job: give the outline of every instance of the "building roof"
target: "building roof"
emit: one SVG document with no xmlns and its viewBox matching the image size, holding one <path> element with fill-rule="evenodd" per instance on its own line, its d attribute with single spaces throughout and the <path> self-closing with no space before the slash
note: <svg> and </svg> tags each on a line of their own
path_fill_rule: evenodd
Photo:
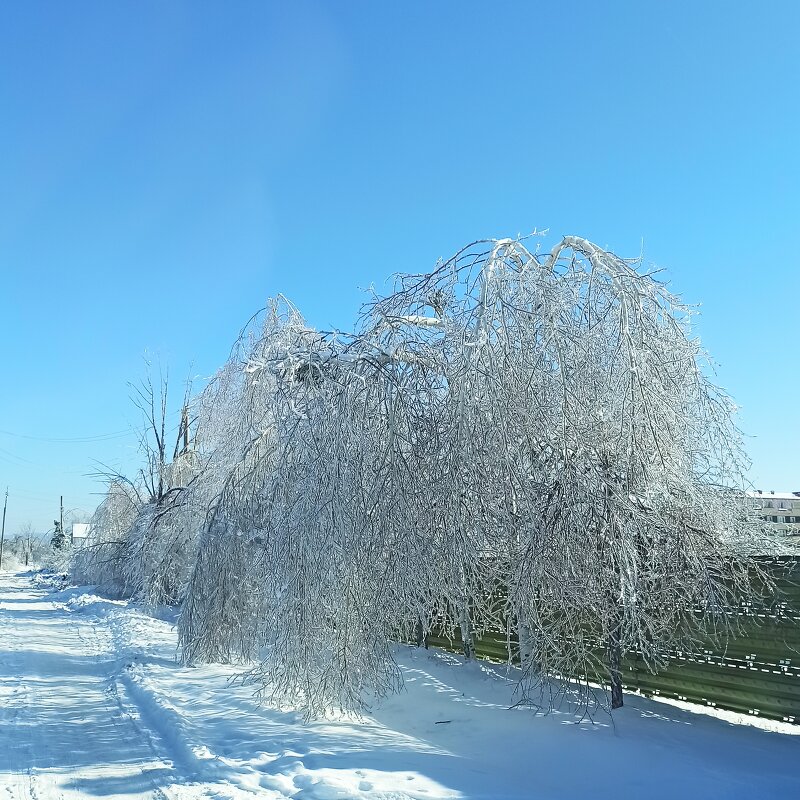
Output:
<svg viewBox="0 0 800 800">
<path fill-rule="evenodd" d="M 756 499 L 776 500 L 797 500 L 800 496 L 800 492 L 773 492 L 751 491 L 746 493 L 748 497 Z"/>
</svg>

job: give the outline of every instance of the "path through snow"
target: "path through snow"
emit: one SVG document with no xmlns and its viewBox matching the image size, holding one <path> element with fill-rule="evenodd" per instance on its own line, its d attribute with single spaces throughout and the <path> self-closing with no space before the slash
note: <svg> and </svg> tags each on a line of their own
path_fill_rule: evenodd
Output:
<svg viewBox="0 0 800 800">
<path fill-rule="evenodd" d="M 0 755 L 0 788 L 11 798 L 83 797 L 87 794 L 115 795 L 152 797 L 158 778 L 170 768 L 153 752 L 145 732 L 127 712 L 116 677 L 121 670 L 109 627 L 98 617 L 73 614 L 32 587 L 29 577 L 3 575 L 0 581 Z"/>
<path fill-rule="evenodd" d="M 32 574 L 0 574 L 0 800 L 46 800 L 94 797 L 242 800 L 248 798 L 315 800 L 439 800 L 445 798 L 593 798 L 769 798 L 800 796 L 800 736 L 769 732 L 629 696 L 613 727 L 605 717 L 592 726 L 564 713 L 542 717 L 530 709 L 510 709 L 512 688 L 502 669 L 463 664 L 452 655 L 398 649 L 408 691 L 385 702 L 369 719 L 303 723 L 295 714 L 257 707 L 245 686 L 230 687 L 231 667 L 213 666 L 191 669 L 176 665 L 174 625 L 145 615 L 134 606 L 97 597 L 84 587 L 56 591 Z"/>
</svg>

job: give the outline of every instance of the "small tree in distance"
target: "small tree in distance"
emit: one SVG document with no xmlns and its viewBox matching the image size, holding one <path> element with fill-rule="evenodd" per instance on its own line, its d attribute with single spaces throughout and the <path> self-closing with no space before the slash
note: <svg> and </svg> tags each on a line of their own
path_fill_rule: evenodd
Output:
<svg viewBox="0 0 800 800">
<path fill-rule="evenodd" d="M 32 523 L 28 522 L 20 526 L 19 532 L 12 544 L 12 549 L 19 563 L 25 566 L 29 566 L 32 562 L 34 551 L 35 534 Z"/>
</svg>

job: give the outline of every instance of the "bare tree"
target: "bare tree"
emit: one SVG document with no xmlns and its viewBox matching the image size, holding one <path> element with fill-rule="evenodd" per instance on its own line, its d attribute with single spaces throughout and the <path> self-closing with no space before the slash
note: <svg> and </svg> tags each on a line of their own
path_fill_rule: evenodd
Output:
<svg viewBox="0 0 800 800">
<path fill-rule="evenodd" d="M 34 547 L 34 531 L 33 526 L 29 521 L 20 526 L 19 533 L 16 542 L 16 551 L 17 557 L 25 566 L 29 566 L 32 562 Z"/>
<path fill-rule="evenodd" d="M 158 383 L 154 384 L 149 363 L 146 377 L 138 384 L 131 384 L 132 400 L 141 413 L 140 448 L 143 464 L 133 480 L 113 470 L 103 470 L 98 476 L 107 481 L 108 491 L 91 522 L 89 542 L 73 558 L 72 570 L 75 575 L 127 595 L 134 595 L 151 605 L 176 602 L 190 567 L 196 533 L 184 512 L 183 494 L 203 466 L 190 444 L 190 426 L 189 399 L 191 384 L 187 383 L 176 429 L 168 425 L 170 413 L 168 376 L 160 372 Z M 174 445 L 170 446 L 167 439 L 176 431 Z"/>
<path fill-rule="evenodd" d="M 4 551 L 3 564 L 8 566 L 9 559 L 13 559 L 19 566 L 29 566 L 40 564 L 50 553 L 49 543 L 44 537 L 36 534 L 33 526 L 29 521 L 20 525 L 18 532 L 8 543 L 8 548 Z"/>
</svg>

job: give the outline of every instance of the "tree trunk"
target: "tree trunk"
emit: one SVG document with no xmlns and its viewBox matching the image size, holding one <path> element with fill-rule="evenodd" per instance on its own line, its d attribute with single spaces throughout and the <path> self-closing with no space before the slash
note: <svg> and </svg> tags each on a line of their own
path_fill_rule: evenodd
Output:
<svg viewBox="0 0 800 800">
<path fill-rule="evenodd" d="M 423 622 L 421 617 L 418 617 L 416 625 L 416 643 L 417 647 L 425 647 L 425 649 L 428 649 L 428 639 L 425 633 Z"/>
<path fill-rule="evenodd" d="M 470 660 L 474 657 L 474 644 L 472 634 L 471 623 L 468 609 L 465 603 L 462 609 L 460 623 L 460 628 L 462 637 L 463 649 L 465 659 Z"/>
<path fill-rule="evenodd" d="M 526 614 L 521 610 L 517 610 L 517 625 L 520 663 L 523 669 L 530 668 L 533 651 L 533 636 L 530 625 L 528 624 Z"/>
<path fill-rule="evenodd" d="M 611 706 L 612 710 L 623 706 L 623 697 L 621 675 L 621 649 L 620 638 L 621 616 L 617 608 L 613 622 L 613 626 L 609 634 L 608 647 L 608 661 L 611 696 Z"/>
<path fill-rule="evenodd" d="M 621 646 L 622 610 L 619 602 L 610 590 L 607 595 L 607 602 L 612 613 L 607 646 L 608 652 L 608 663 L 611 694 L 611 710 L 623 707 L 623 698 L 621 676 Z M 611 505 L 612 493 L 609 464 L 608 459 L 603 458 L 603 516 L 605 535 L 613 539 L 619 536 L 620 531 L 614 524 L 614 518 Z M 620 566 L 613 557 L 613 549 L 611 550 L 614 571 L 620 574 Z"/>
</svg>

